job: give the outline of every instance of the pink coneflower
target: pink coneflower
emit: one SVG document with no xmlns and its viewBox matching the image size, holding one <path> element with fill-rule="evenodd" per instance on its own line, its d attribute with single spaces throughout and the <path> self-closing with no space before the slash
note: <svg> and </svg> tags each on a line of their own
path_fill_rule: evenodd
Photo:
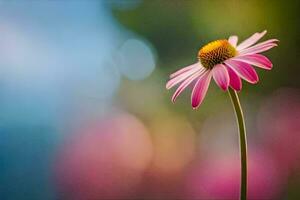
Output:
<svg viewBox="0 0 300 200">
<path fill-rule="evenodd" d="M 173 95 L 172 100 L 174 102 L 181 92 L 194 81 L 195 83 L 191 96 L 191 102 L 194 109 L 198 108 L 205 96 L 210 83 L 211 77 L 212 77 L 220 88 L 225 91 L 230 87 L 237 91 L 241 91 L 242 85 L 241 78 L 252 84 L 257 83 L 259 79 L 255 69 L 250 65 L 269 70 L 272 68 L 272 62 L 266 57 L 258 53 L 264 52 L 276 46 L 277 39 L 272 39 L 253 45 L 265 35 L 267 31 L 264 31 L 260 33 L 256 33 L 238 45 L 237 46 L 238 36 L 230 36 L 228 40 L 224 39 L 214 41 L 202 47 L 198 53 L 198 62 L 189 66 L 185 67 L 170 75 L 170 79 L 166 85 L 166 88 L 169 89 L 180 83 L 181 83 Z"/>
<path fill-rule="evenodd" d="M 253 84 L 258 83 L 258 76 L 252 65 L 269 70 L 272 68 L 272 63 L 267 57 L 258 54 L 277 46 L 278 39 L 271 39 L 254 45 L 257 41 L 265 35 L 266 31 L 261 32 L 263 33 L 256 33 L 237 46 L 238 36 L 230 36 L 228 40 L 224 39 L 214 41 L 202 47 L 198 53 L 199 62 L 184 68 L 170 75 L 171 80 L 169 80 L 166 86 L 168 90 L 177 84 L 181 83 L 173 95 L 172 100 L 174 102 L 181 92 L 190 84 L 195 81 L 195 84 L 192 92 L 191 99 L 192 106 L 195 110 L 201 104 L 205 96 L 210 83 L 211 77 L 213 77 L 218 86 L 224 91 L 228 90 L 232 103 L 234 109 L 239 130 L 241 171 L 240 200 L 247 200 L 247 150 L 246 127 L 242 109 L 237 92 L 242 88 L 241 78 Z"/>
</svg>

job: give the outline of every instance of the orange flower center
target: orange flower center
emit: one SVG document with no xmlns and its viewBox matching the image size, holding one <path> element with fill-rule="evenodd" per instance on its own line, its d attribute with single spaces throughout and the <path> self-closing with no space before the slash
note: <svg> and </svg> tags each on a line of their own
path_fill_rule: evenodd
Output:
<svg viewBox="0 0 300 200">
<path fill-rule="evenodd" d="M 198 57 L 201 63 L 204 67 L 208 69 L 212 69 L 215 65 L 222 63 L 226 60 L 235 56 L 237 53 L 236 49 L 226 40 L 224 39 L 222 40 L 217 40 L 209 43 L 200 49 L 198 53 Z"/>
</svg>

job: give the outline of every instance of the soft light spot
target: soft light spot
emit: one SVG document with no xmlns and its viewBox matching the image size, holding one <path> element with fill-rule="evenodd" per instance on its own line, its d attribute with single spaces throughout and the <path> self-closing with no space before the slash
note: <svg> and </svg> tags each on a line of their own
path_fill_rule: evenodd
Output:
<svg viewBox="0 0 300 200">
<path fill-rule="evenodd" d="M 140 80 L 144 79 L 150 75 L 153 71 L 155 67 L 155 58 L 151 49 L 146 43 L 140 40 L 134 39 L 129 39 L 123 44 L 118 53 L 116 60 L 117 64 L 120 69 L 121 73 L 128 78 L 132 80 Z"/>
</svg>

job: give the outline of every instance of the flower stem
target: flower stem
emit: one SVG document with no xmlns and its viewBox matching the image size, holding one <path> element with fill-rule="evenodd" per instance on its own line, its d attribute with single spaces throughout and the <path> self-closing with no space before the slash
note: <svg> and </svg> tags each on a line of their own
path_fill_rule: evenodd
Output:
<svg viewBox="0 0 300 200">
<path fill-rule="evenodd" d="M 247 146 L 246 131 L 243 113 L 237 93 L 237 92 L 230 88 L 228 90 L 231 98 L 232 104 L 234 108 L 237 121 L 239 130 L 240 155 L 241 163 L 241 176 L 240 195 L 240 200 L 246 200 L 247 198 Z"/>
</svg>

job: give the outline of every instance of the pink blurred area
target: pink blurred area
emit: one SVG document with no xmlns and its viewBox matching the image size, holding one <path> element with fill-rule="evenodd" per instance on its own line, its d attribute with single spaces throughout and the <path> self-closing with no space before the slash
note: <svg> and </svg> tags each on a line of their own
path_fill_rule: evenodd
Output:
<svg viewBox="0 0 300 200">
<path fill-rule="evenodd" d="M 150 122 L 148 128 L 137 118 L 130 114 L 124 113 L 115 114 L 96 123 L 94 121 L 90 124 L 88 123 L 82 128 L 67 137 L 58 154 L 55 170 L 57 186 L 63 199 L 126 199 L 135 198 L 172 199 L 182 195 L 183 190 L 180 187 L 182 183 L 183 173 L 193 158 L 195 153 L 195 145 L 194 143 L 196 135 L 192 127 L 186 120 L 179 118 L 174 118 L 163 124 L 160 123 L 162 119 L 157 119 Z"/>
<path fill-rule="evenodd" d="M 58 159 L 56 168 L 57 180 L 59 185 L 60 193 L 63 199 L 112 199 L 127 198 L 136 191 L 143 173 L 149 164 L 153 154 L 153 149 L 151 139 L 147 130 L 143 124 L 135 117 L 131 115 L 123 113 L 109 117 L 98 123 L 88 124 L 66 140 L 62 146 Z"/>
<path fill-rule="evenodd" d="M 283 88 L 278 90 L 268 98 L 265 100 L 258 116 L 258 128 L 264 144 L 274 155 L 278 161 L 283 171 L 287 173 L 295 172 L 299 171 L 300 167 L 300 90 L 296 89 L 287 88 Z"/>
<path fill-rule="evenodd" d="M 202 160 L 189 171 L 187 176 L 185 190 L 186 188 L 186 199 L 239 199 L 240 177 L 240 163 L 238 155 L 226 153 L 221 153 L 218 155 L 212 155 Z M 263 151 L 257 149 L 254 151 L 250 151 L 248 161 L 248 199 L 275 199 L 280 193 L 284 182 L 284 178 L 278 169 L 276 164 L 271 155 L 270 155 Z"/>
<path fill-rule="evenodd" d="M 56 181 L 60 197 L 64 199 L 184 199 L 239 199 L 240 165 L 237 141 L 238 141 L 236 127 L 232 125 L 233 115 L 226 110 L 220 110 L 220 115 L 205 119 L 203 124 L 196 125 L 180 115 L 164 110 L 158 115 L 152 113 L 153 117 L 146 119 L 124 111 L 115 111 L 104 118 L 85 120 L 83 124 L 77 124 L 74 131 L 66 135 L 65 140 L 57 154 L 55 169 Z M 257 126 L 257 133 L 253 134 L 253 127 L 249 129 L 249 191 L 248 195 L 249 199 L 275 199 L 284 195 L 290 176 L 299 169 L 299 145 L 294 145 L 299 137 L 300 96 L 298 90 L 290 89 L 281 89 L 268 96 L 260 105 L 258 113 L 254 113 L 254 126 Z M 212 125 L 218 120 L 218 126 Z"/>
</svg>

